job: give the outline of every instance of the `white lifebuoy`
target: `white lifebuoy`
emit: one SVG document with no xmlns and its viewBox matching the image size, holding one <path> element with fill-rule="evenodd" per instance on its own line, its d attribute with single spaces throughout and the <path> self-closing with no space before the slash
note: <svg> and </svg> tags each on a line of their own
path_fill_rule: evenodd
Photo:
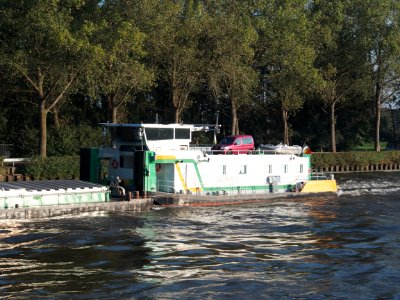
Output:
<svg viewBox="0 0 400 300">
<path fill-rule="evenodd" d="M 115 169 L 117 169 L 119 165 L 118 161 L 114 159 L 112 162 L 112 167 Z"/>
</svg>

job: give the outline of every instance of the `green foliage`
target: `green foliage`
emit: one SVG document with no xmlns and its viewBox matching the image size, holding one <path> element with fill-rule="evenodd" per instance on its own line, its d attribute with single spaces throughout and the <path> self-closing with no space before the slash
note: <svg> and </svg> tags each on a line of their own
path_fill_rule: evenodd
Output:
<svg viewBox="0 0 400 300">
<path fill-rule="evenodd" d="M 203 80 L 201 77 L 201 71 L 204 63 L 201 57 L 201 51 L 199 47 L 199 40 L 202 35 L 202 30 L 206 30 L 205 26 L 204 14 L 197 6 L 185 1 L 169 1 L 156 3 L 144 14 L 148 17 L 144 25 L 148 38 L 147 41 L 149 57 L 151 63 L 157 71 L 159 83 L 164 84 L 169 97 L 169 107 L 175 111 L 174 122 L 178 123 L 182 121 L 182 114 L 192 103 L 191 94 L 196 91 Z"/>
<path fill-rule="evenodd" d="M 37 148 L 38 149 L 37 143 L 39 132 L 37 128 L 27 126 L 19 129 L 17 132 L 13 133 L 13 137 L 12 141 L 14 144 L 14 150 L 13 157 L 32 157 L 38 154 Z"/>
<path fill-rule="evenodd" d="M 1 45 L 0 51 L 2 58 L 0 62 L 11 71 L 7 74 L 22 82 L 18 93 L 27 95 L 29 101 L 36 104 L 39 109 L 35 110 L 38 119 L 40 118 L 39 128 L 40 132 L 38 142 L 41 156 L 45 157 L 47 153 L 47 114 L 72 91 L 78 88 L 78 74 L 84 73 L 90 65 L 91 59 L 96 49 L 88 41 L 91 32 L 87 30 L 86 21 L 80 18 L 83 7 L 83 1 L 70 0 L 58 1 L 53 0 L 31 1 L 16 0 L 0 2 L 0 27 Z"/>
<path fill-rule="evenodd" d="M 117 110 L 121 108 L 128 102 L 133 102 L 135 94 L 148 88 L 154 83 L 154 75 L 148 66 L 144 65 L 144 60 L 146 53 L 144 46 L 146 36 L 142 30 L 138 25 L 137 19 L 139 14 L 135 2 L 125 1 L 104 1 L 102 5 L 93 14 L 92 19 L 96 21 L 92 26 L 92 34 L 91 43 L 96 46 L 96 54 L 92 57 L 94 65 L 86 69 L 86 87 L 93 93 L 103 94 L 107 99 L 111 116 L 110 122 L 118 122 Z"/>
<path fill-rule="evenodd" d="M 79 178 L 80 170 L 80 161 L 79 156 L 63 156 L 61 157 L 51 157 L 45 158 L 37 157 L 32 159 L 25 164 L 25 170 L 22 172 L 27 176 L 29 176 L 36 180 L 51 179 L 75 179 Z"/>
<path fill-rule="evenodd" d="M 30 157 L 47 152 L 49 156 L 76 154 L 80 147 L 98 145 L 97 131 L 92 133 L 90 128 L 81 128 L 81 124 L 94 124 L 114 119 L 114 111 L 122 122 L 154 122 L 156 111 L 161 122 L 182 121 L 189 123 L 214 123 L 217 109 L 223 126 L 221 136 L 234 128 L 254 135 L 259 143 L 280 143 L 283 129 L 290 143 L 302 144 L 307 140 L 313 149 L 327 150 L 332 143 L 337 143 L 338 151 L 351 150 L 357 145 L 373 141 L 375 128 L 382 129 L 381 139 L 396 144 L 399 133 L 398 116 L 382 115 L 382 125 L 374 127 L 374 111 L 379 111 L 372 104 L 375 95 L 376 104 L 399 99 L 400 57 L 399 0 L 334 0 L 253 1 L 249 0 L 214 1 L 181 0 L 171 1 L 128 0 L 118 1 L 48 0 L 36 1 L 2 1 L 0 5 L 0 136 L 2 143 L 12 143 L 15 157 Z M 48 148 L 42 147 L 46 140 L 48 126 Z M 326 114 L 333 109 L 332 117 Z"/>
<path fill-rule="evenodd" d="M 359 166 L 363 167 L 371 165 L 380 164 L 400 164 L 400 151 L 385 151 L 381 152 L 367 151 L 362 152 L 343 152 L 333 153 L 329 152 L 313 153 L 311 156 L 311 163 L 314 168 L 326 167 L 333 166 Z"/>
<path fill-rule="evenodd" d="M 308 1 L 304 0 L 282 1 L 270 1 L 273 5 L 261 5 L 260 9 L 266 15 L 275 17 L 262 19 L 258 25 L 258 30 L 261 37 L 257 46 L 261 58 L 256 62 L 263 71 L 263 76 L 269 83 L 271 92 L 270 97 L 280 108 L 282 112 L 283 134 L 283 143 L 289 143 L 289 136 L 288 129 L 289 117 L 301 109 L 307 96 L 310 92 L 313 85 L 320 80 L 319 75 L 314 66 L 316 54 L 316 50 L 312 42 L 313 34 L 312 30 L 313 26 L 308 17 L 306 8 Z"/>
<path fill-rule="evenodd" d="M 352 150 L 355 151 L 374 151 L 374 144 L 372 143 L 364 143 L 366 144 L 359 145 L 353 148 Z M 382 142 L 380 143 L 381 149 L 385 149 L 387 145 L 387 142 Z"/>
<path fill-rule="evenodd" d="M 6 171 L 3 165 L 3 162 L 4 158 L 0 156 L 0 175 L 5 175 Z"/>
<path fill-rule="evenodd" d="M 49 132 L 49 137 L 48 152 L 49 156 L 77 155 L 81 148 L 97 147 L 101 145 L 102 140 L 102 136 L 101 129 L 98 127 L 94 128 L 90 126 L 86 125 L 81 125 L 79 126 L 62 126 L 58 128 L 53 127 Z"/>
<path fill-rule="evenodd" d="M 204 62 L 204 76 L 208 86 L 212 95 L 212 100 L 216 102 L 215 106 L 221 111 L 225 111 L 228 120 L 230 119 L 231 125 L 227 129 L 233 134 L 239 134 L 239 129 L 238 118 L 246 114 L 241 112 L 244 106 L 252 102 L 252 97 L 258 81 L 258 75 L 256 71 L 252 66 L 255 55 L 255 47 L 258 37 L 256 29 L 252 26 L 249 15 L 243 12 L 249 9 L 243 1 L 230 1 L 226 2 L 215 3 L 212 9 L 222 14 L 212 15 L 208 20 L 202 37 L 201 52 Z M 219 30 L 224 27 L 223 31 Z"/>
</svg>

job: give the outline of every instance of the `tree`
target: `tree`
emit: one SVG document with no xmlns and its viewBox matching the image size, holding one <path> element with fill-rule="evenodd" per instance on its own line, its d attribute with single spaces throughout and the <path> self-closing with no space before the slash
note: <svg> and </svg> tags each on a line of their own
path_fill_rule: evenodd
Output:
<svg viewBox="0 0 400 300">
<path fill-rule="evenodd" d="M 364 55 L 369 59 L 369 68 L 372 80 L 373 90 L 373 97 L 375 116 L 375 127 L 374 142 L 376 151 L 380 151 L 381 106 L 385 102 L 392 99 L 395 94 L 399 92 L 400 69 L 400 2 L 396 0 L 371 0 L 363 1 L 359 0 L 355 2 L 356 8 L 354 13 L 357 18 L 360 29 L 360 38 L 364 46 Z"/>
<path fill-rule="evenodd" d="M 260 37 L 257 47 L 257 54 L 258 68 L 264 71 L 264 75 L 267 82 L 272 100 L 277 102 L 280 107 L 283 126 L 283 142 L 289 145 L 289 117 L 302 107 L 306 94 L 310 93 L 313 84 L 315 80 L 319 80 L 318 75 L 314 67 L 315 51 L 311 42 L 312 34 L 312 24 L 308 18 L 306 8 L 309 1 L 305 0 L 285 1 L 275 0 L 273 1 L 259 1 L 259 6 L 256 12 L 255 17 L 257 29 Z"/>
<path fill-rule="evenodd" d="M 36 94 L 36 101 L 40 123 L 39 152 L 42 157 L 47 156 L 47 115 L 73 88 L 81 69 L 85 64 L 85 56 L 88 52 L 88 45 L 85 38 L 87 29 L 83 20 L 78 17 L 83 1 L 69 0 L 63 1 L 57 0 L 27 1 L 17 0 L 15 1 L 0 1 L 0 10 L 1 46 L 4 59 L 3 63 L 13 71 L 9 74 L 17 78 L 22 78 L 26 84 L 28 92 Z"/>
<path fill-rule="evenodd" d="M 321 74 L 322 80 L 315 85 L 317 93 L 320 97 L 322 108 L 329 117 L 330 146 L 332 152 L 336 152 L 336 112 L 339 108 L 339 105 L 345 105 L 347 100 L 346 96 L 355 81 L 354 72 L 356 68 L 359 64 L 357 56 L 361 57 L 359 52 L 353 51 L 358 47 L 354 46 L 353 37 L 354 24 L 346 17 L 346 8 L 351 9 L 350 4 L 345 0 L 340 0 L 324 1 L 318 0 L 313 2 L 311 9 L 310 7 L 312 19 L 315 25 L 315 46 L 318 51 L 318 55 L 315 64 Z"/>
<path fill-rule="evenodd" d="M 132 99 L 133 95 L 149 87 L 153 84 L 153 74 L 145 65 L 142 61 L 146 54 L 144 50 L 144 42 L 146 37 L 135 20 L 139 10 L 136 6 L 139 2 L 137 1 L 127 0 L 125 1 L 102 1 L 102 5 L 96 10 L 98 15 L 96 18 L 97 22 L 95 30 L 96 34 L 93 42 L 97 45 L 99 49 L 97 53 L 96 62 L 91 70 L 93 78 L 90 82 L 94 89 L 105 95 L 111 116 L 111 123 L 118 123 L 118 109 L 129 100 Z"/>
<path fill-rule="evenodd" d="M 203 56 L 206 63 L 205 71 L 208 84 L 214 96 L 217 101 L 223 101 L 228 100 L 230 105 L 231 123 L 231 134 L 240 134 L 239 125 L 239 112 L 241 107 L 250 102 L 258 81 L 257 72 L 253 69 L 254 57 L 254 46 L 257 40 L 257 34 L 252 25 L 251 20 L 250 10 L 246 3 L 242 1 L 229 1 L 229 2 L 214 6 L 211 5 L 206 8 L 210 13 L 210 17 L 203 41 Z"/>
<path fill-rule="evenodd" d="M 171 104 L 174 111 L 174 119 L 175 123 L 181 123 L 183 111 L 190 105 L 190 94 L 196 90 L 200 81 L 201 67 L 201 63 L 198 54 L 198 38 L 201 31 L 203 11 L 197 1 L 187 0 L 178 0 L 180 1 L 153 2 L 150 10 L 144 11 L 146 32 L 149 37 L 147 45 L 149 54 L 151 55 L 150 59 L 155 65 L 158 71 L 158 80 L 167 83 L 171 97 Z"/>
</svg>

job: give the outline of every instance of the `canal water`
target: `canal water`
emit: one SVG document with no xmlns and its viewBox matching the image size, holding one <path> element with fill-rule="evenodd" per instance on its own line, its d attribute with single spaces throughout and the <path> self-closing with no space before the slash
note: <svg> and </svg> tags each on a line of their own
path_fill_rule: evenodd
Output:
<svg viewBox="0 0 400 300">
<path fill-rule="evenodd" d="M 400 299 L 400 172 L 336 175 L 341 190 L 338 197 L 316 198 L 279 201 L 275 200 L 264 203 L 215 207 L 173 207 L 137 214 L 127 213 L 108 213 L 30 221 L 0 221 L 0 298 L 6 299 L 191 299 Z"/>
</svg>

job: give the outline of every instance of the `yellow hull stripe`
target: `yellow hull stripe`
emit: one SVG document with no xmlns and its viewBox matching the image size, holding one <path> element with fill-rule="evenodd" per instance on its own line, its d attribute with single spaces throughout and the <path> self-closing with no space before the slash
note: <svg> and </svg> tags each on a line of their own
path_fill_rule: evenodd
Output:
<svg viewBox="0 0 400 300">
<path fill-rule="evenodd" d="M 301 192 L 308 193 L 314 193 L 314 192 L 318 193 L 329 192 L 337 192 L 337 188 L 336 181 L 334 180 L 312 180 L 306 182 Z"/>
<path fill-rule="evenodd" d="M 175 167 L 177 171 L 180 181 L 184 189 L 184 191 L 186 191 L 188 190 L 194 193 L 197 193 L 202 191 L 203 190 L 199 187 L 187 187 L 187 183 L 186 183 L 179 165 L 179 163 L 175 163 Z"/>
<path fill-rule="evenodd" d="M 184 189 L 185 192 L 187 189 L 186 183 L 183 177 L 181 170 L 179 166 L 179 163 L 176 163 L 175 166 L 180 180 Z"/>
<path fill-rule="evenodd" d="M 170 155 L 156 155 L 155 159 L 158 160 L 176 160 L 176 156 Z"/>
</svg>

